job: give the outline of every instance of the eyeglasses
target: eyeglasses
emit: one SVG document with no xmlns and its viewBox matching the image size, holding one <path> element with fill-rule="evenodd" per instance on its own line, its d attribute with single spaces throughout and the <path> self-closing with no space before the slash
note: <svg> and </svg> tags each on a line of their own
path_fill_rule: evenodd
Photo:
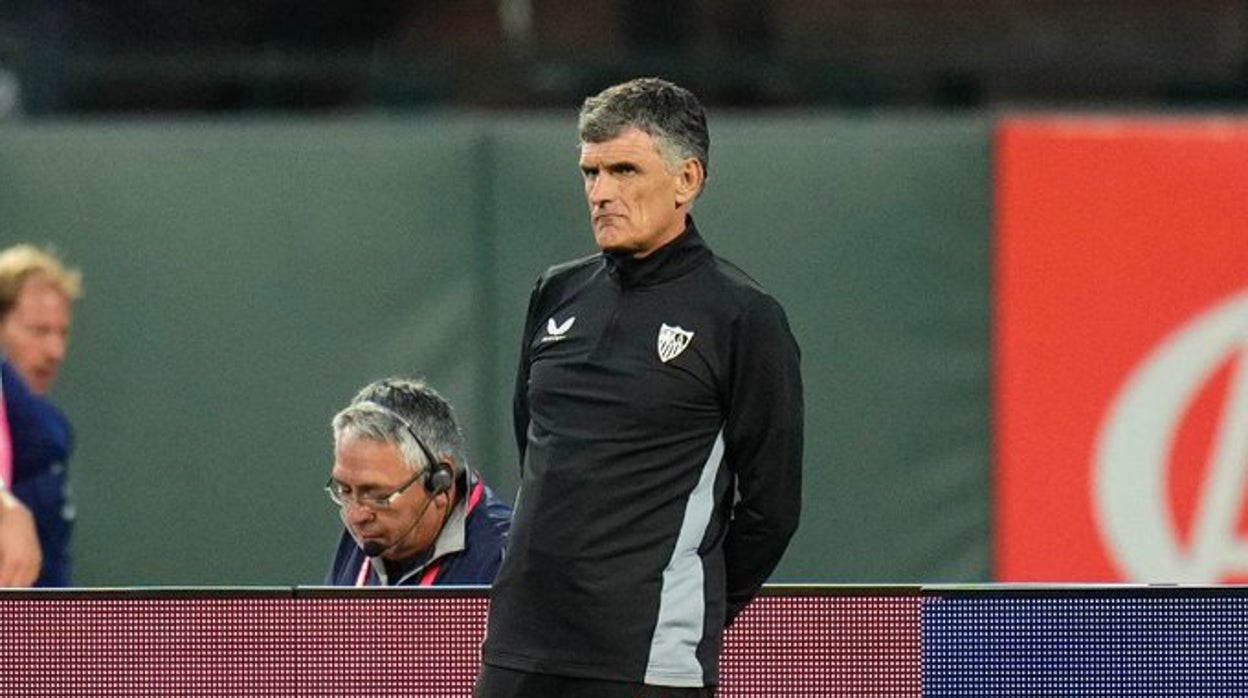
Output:
<svg viewBox="0 0 1248 698">
<path fill-rule="evenodd" d="M 424 475 L 429 474 L 438 460 L 417 433 L 412 423 L 389 407 L 374 401 L 366 401 L 374 408 L 388 415 L 402 425 L 414 441 L 425 458 L 426 466 L 399 488 L 384 496 L 366 495 L 349 495 L 342 491 L 342 486 L 330 477 L 324 488 L 332 501 L 338 506 L 343 508 L 352 503 L 376 511 L 389 509 L 395 501 Z"/>
<path fill-rule="evenodd" d="M 427 474 L 428 469 L 422 469 L 402 486 L 386 495 L 348 494 L 343 491 L 341 483 L 335 482 L 331 476 L 324 488 L 329 497 L 338 507 L 345 508 L 351 503 L 374 511 L 386 510 L 422 477 Z"/>
</svg>

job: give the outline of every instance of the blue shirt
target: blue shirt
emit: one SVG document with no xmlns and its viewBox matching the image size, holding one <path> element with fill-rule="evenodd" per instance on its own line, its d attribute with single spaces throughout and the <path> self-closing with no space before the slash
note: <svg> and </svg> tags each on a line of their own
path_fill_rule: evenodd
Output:
<svg viewBox="0 0 1248 698">
<path fill-rule="evenodd" d="M 72 428 L 66 417 L 46 399 L 34 393 L 25 382 L 7 362 L 0 362 L 0 377 L 3 381 L 3 396 L 10 428 L 13 463 L 11 491 L 31 511 L 36 523 L 38 536 L 43 556 L 43 566 L 35 587 L 71 587 L 70 541 L 75 513 L 69 495 L 68 462 L 74 443 Z"/>
</svg>

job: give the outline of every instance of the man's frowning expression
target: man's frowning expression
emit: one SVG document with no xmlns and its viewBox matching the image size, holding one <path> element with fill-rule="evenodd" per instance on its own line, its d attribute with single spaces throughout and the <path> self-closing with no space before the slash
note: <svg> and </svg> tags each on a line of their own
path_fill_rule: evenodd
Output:
<svg viewBox="0 0 1248 698">
<path fill-rule="evenodd" d="M 675 168 L 661 154 L 656 139 L 640 130 L 631 127 L 615 138 L 599 143 L 581 143 L 580 165 L 596 243 L 603 251 L 624 253 L 641 258 L 663 246 L 684 231 L 686 211 L 701 184 L 701 165 L 691 158 Z"/>
</svg>

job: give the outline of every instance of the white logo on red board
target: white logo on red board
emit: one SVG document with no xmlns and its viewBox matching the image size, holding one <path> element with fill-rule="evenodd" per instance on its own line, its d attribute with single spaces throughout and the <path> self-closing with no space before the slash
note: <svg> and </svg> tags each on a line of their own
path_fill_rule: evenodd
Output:
<svg viewBox="0 0 1248 698">
<path fill-rule="evenodd" d="M 1248 574 L 1248 542 L 1238 531 L 1248 492 L 1248 295 L 1246 291 L 1202 313 L 1163 340 L 1131 375 L 1111 404 L 1097 440 L 1094 467 L 1094 502 L 1101 529 L 1109 551 L 1128 580 L 1147 582 L 1213 583 Z M 1196 491 L 1188 541 L 1181 541 L 1170 505 L 1171 456 L 1179 429 L 1200 392 L 1217 372 L 1230 364 L 1231 371 L 1204 465 L 1204 477 Z"/>
</svg>

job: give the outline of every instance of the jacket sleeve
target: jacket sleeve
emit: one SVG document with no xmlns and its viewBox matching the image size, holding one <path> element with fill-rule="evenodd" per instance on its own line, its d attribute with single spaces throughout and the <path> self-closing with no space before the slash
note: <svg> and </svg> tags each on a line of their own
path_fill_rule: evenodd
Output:
<svg viewBox="0 0 1248 698">
<path fill-rule="evenodd" d="M 0 490 L 7 489 L 12 473 L 12 451 L 10 431 L 5 399 L 3 374 L 7 371 L 7 364 L 0 356 Z"/>
<path fill-rule="evenodd" d="M 530 362 L 530 347 L 536 321 L 535 317 L 542 280 L 539 278 L 530 295 L 524 330 L 522 335 L 513 395 L 513 421 L 514 437 L 516 441 L 519 467 L 522 473 L 527 443 L 527 433 L 529 424 L 528 385 Z"/>
<path fill-rule="evenodd" d="M 800 517 L 804 413 L 799 350 L 781 306 L 772 298 L 764 297 L 747 308 L 734 331 L 734 345 L 730 369 L 731 382 L 726 429 L 726 458 L 736 477 L 737 496 L 725 541 L 727 600 L 727 623 L 731 623 L 759 591 L 779 562 L 797 528 Z"/>
</svg>

